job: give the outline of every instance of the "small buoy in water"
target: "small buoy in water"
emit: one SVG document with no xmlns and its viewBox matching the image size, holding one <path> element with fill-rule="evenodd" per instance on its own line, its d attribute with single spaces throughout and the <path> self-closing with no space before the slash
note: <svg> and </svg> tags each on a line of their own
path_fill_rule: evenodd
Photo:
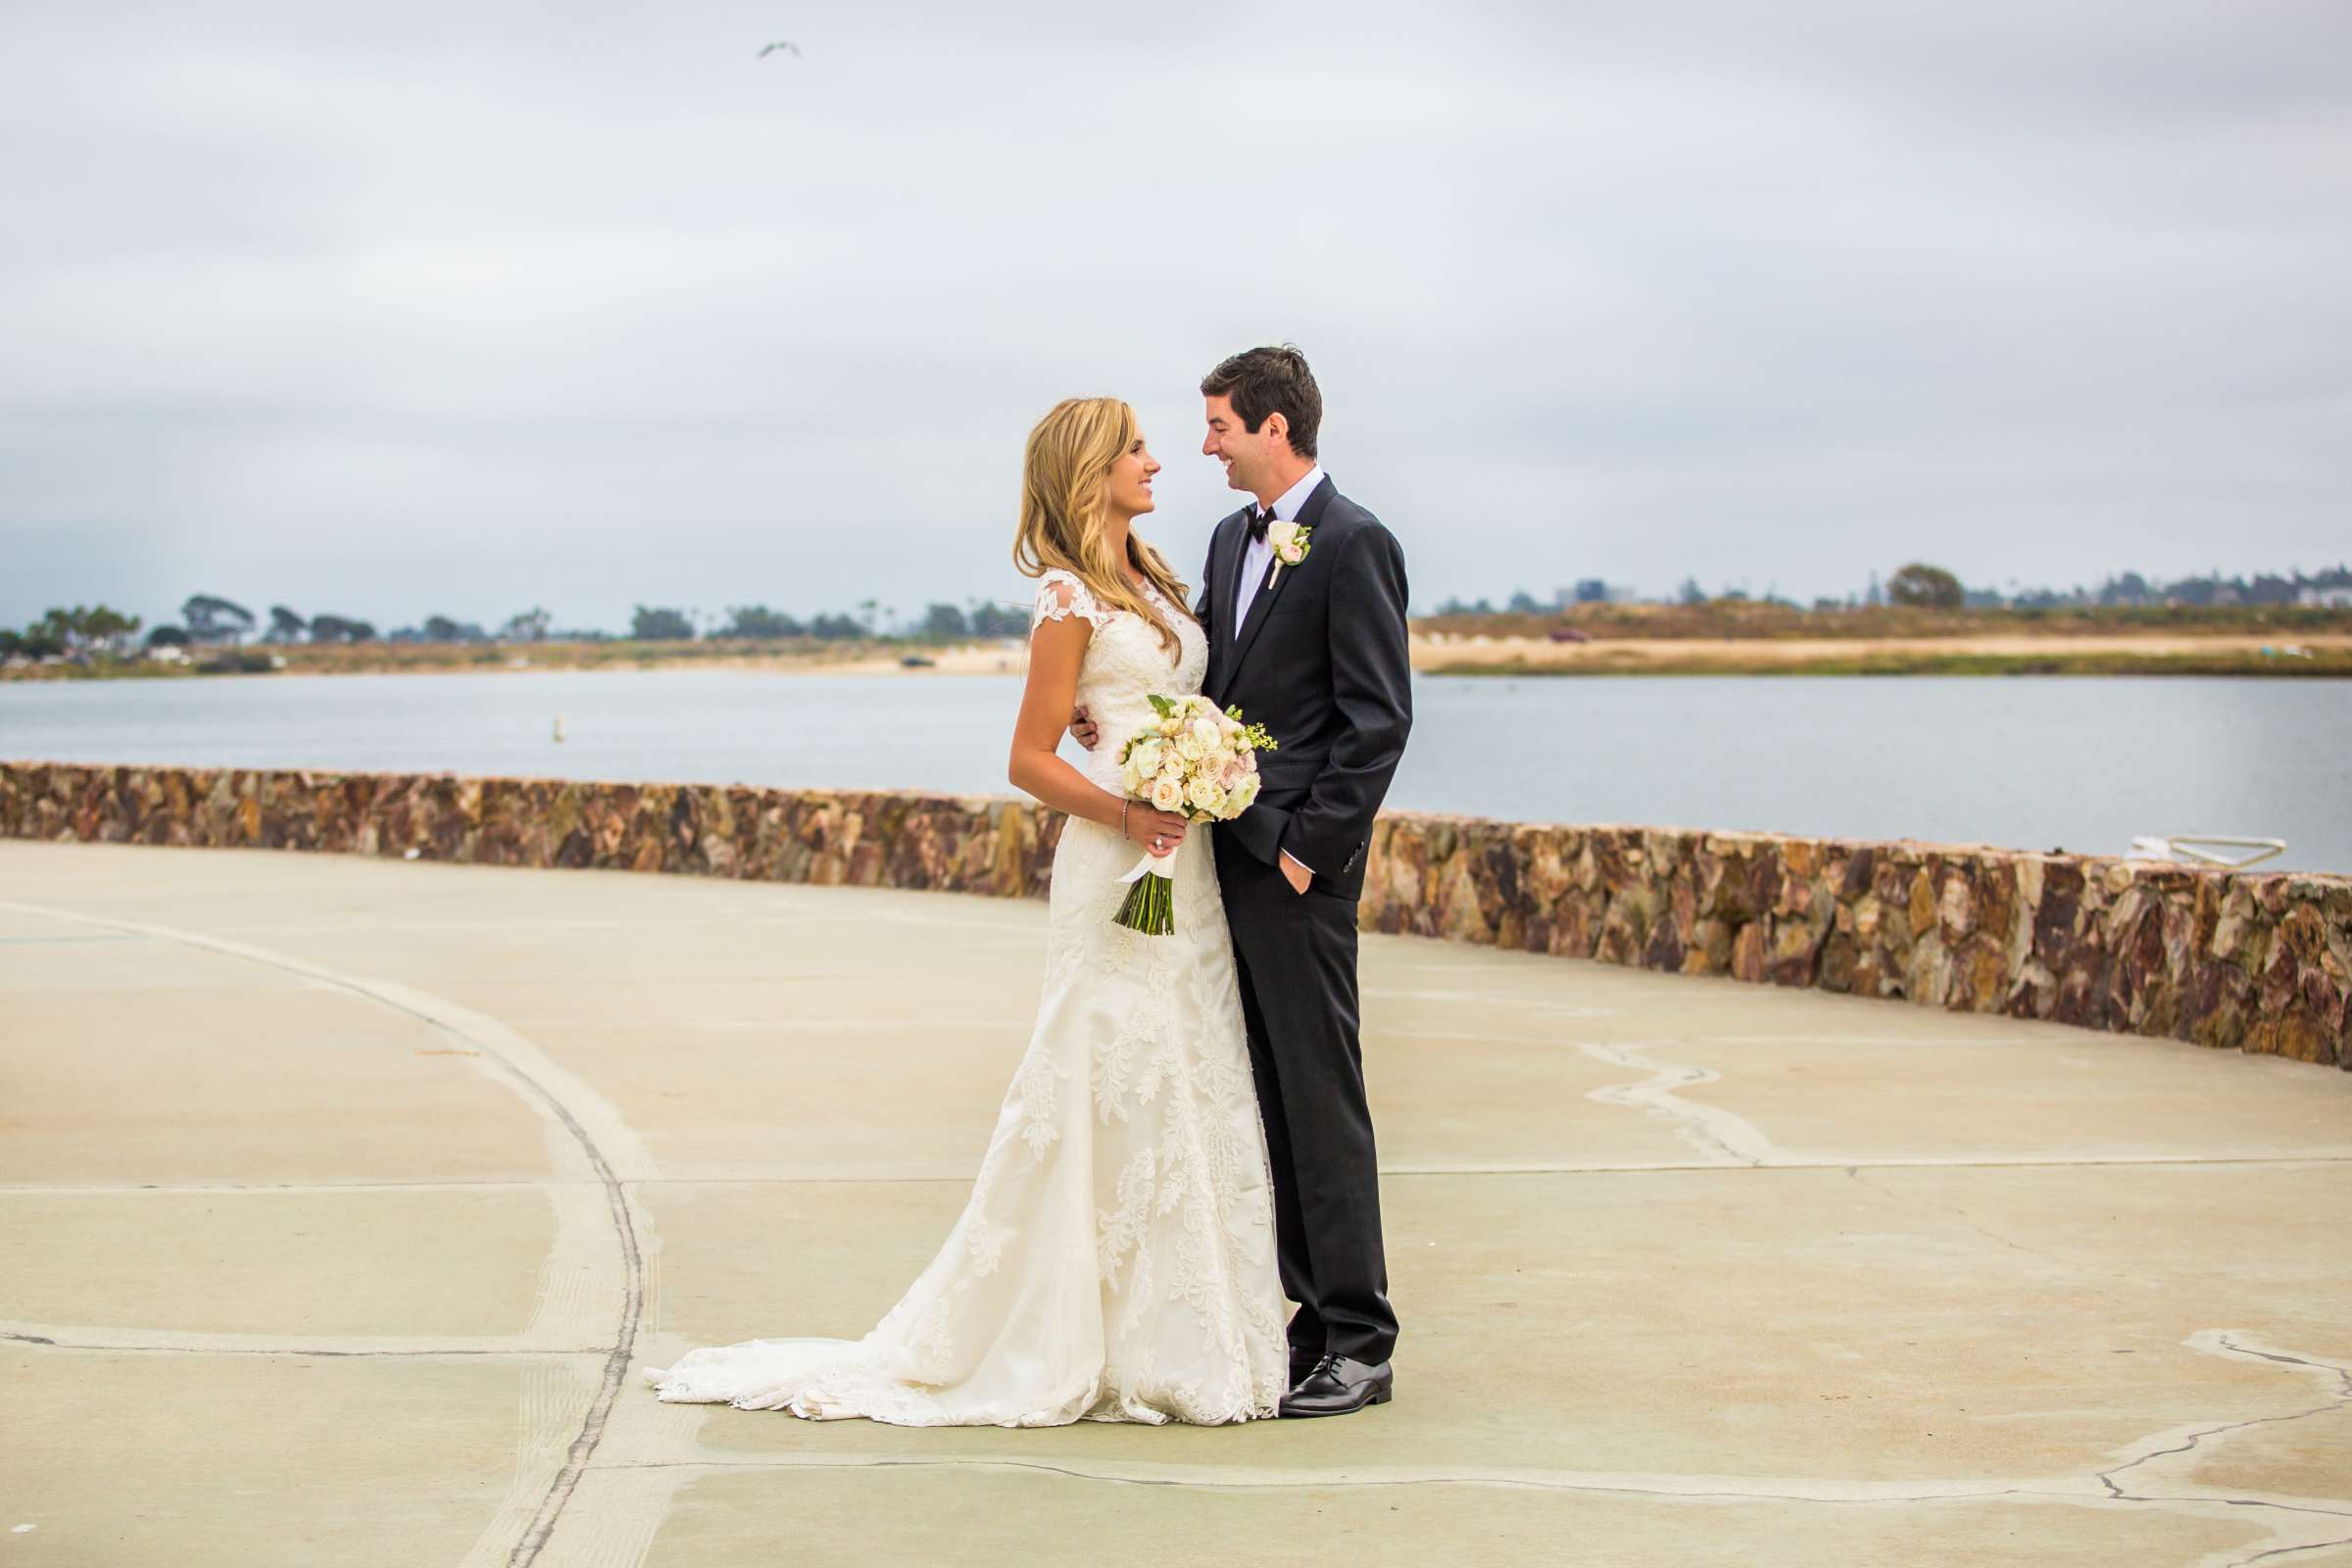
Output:
<svg viewBox="0 0 2352 1568">
<path fill-rule="evenodd" d="M 557 715 L 554 721 L 553 732 L 553 740 L 557 743 L 563 743 L 565 739 L 564 719 L 562 715 Z"/>
</svg>

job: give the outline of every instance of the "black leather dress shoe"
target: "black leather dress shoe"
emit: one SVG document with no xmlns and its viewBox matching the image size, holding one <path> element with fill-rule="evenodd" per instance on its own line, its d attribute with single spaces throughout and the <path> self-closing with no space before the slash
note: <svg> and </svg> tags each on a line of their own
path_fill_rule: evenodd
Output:
<svg viewBox="0 0 2352 1568">
<path fill-rule="evenodd" d="M 1283 1418 L 1327 1416 L 1349 1413 L 1369 1406 L 1387 1402 L 1393 1397 L 1394 1374 L 1389 1361 L 1374 1365 L 1336 1354 L 1328 1354 L 1280 1401 L 1279 1414 Z"/>
<path fill-rule="evenodd" d="M 1294 1347 L 1290 1354 L 1288 1388 L 1294 1389 L 1300 1383 L 1315 1372 L 1324 1358 L 1324 1352 L 1319 1348 L 1303 1349 Z"/>
</svg>

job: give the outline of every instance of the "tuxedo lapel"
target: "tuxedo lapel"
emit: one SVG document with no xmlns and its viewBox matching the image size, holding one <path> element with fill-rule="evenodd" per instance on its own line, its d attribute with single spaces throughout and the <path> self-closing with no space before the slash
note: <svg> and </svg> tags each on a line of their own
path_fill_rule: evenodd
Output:
<svg viewBox="0 0 2352 1568">
<path fill-rule="evenodd" d="M 1245 530 L 1239 514 L 1220 522 L 1212 534 L 1208 577 L 1209 623 L 1213 629 L 1210 636 L 1209 668 L 1205 688 L 1212 697 L 1221 695 L 1232 668 L 1232 635 L 1228 627 L 1232 616 Z"/>
<path fill-rule="evenodd" d="M 1268 564 L 1268 574 L 1252 597 L 1228 661 L 1226 682 L 1230 682 L 1269 617 L 1274 602 L 1306 564 L 1302 561 L 1298 566 L 1279 566 L 1279 557 Z M 1296 522 L 1308 529 L 1316 526 L 1336 487 L 1327 473 L 1301 507 Z M 1235 572 L 1242 553 L 1238 547 L 1232 552 L 1236 562 Z"/>
</svg>

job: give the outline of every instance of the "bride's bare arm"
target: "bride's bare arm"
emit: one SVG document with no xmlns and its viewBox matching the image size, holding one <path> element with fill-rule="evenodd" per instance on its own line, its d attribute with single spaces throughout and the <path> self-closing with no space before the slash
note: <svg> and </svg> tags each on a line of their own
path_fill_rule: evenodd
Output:
<svg viewBox="0 0 2352 1568">
<path fill-rule="evenodd" d="M 1142 846 L 1159 837 L 1171 850 L 1183 841 L 1187 820 L 1104 790 L 1055 754 L 1073 708 L 1080 667 L 1093 629 L 1081 615 L 1041 621 L 1032 637 L 1028 674 L 1019 714 L 1015 723 L 1007 772 L 1009 783 L 1051 808 L 1119 830 L 1124 810 L 1126 837 Z"/>
</svg>

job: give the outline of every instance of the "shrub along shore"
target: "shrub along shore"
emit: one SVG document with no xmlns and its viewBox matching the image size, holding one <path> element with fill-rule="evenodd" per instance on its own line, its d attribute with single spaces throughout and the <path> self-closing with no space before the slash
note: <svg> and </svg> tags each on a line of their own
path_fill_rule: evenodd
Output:
<svg viewBox="0 0 2352 1568">
<path fill-rule="evenodd" d="M 2352 610 L 2282 607 L 2126 607 L 2045 611 L 1882 608 L 1837 611 L 1720 601 L 1699 606 L 1588 604 L 1559 612 L 1435 615 L 1413 621 L 1413 667 L 1430 673 L 1526 675 L 2116 675 L 2352 676 Z M 193 645 L 163 661 L 126 653 L 0 668 L 0 679 L 177 678 L 223 674 L 306 674 L 744 666 L 782 673 L 1002 673 L 1020 669 L 1026 646 L 1022 638 L 710 638 L 298 642 Z"/>
</svg>

